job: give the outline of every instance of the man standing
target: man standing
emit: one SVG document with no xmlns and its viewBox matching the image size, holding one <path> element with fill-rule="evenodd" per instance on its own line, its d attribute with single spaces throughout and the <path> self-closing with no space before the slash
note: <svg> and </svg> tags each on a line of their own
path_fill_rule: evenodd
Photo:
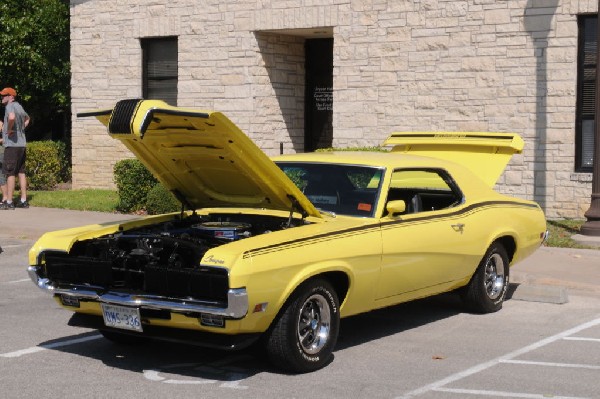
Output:
<svg viewBox="0 0 600 399">
<path fill-rule="evenodd" d="M 2 136 L 0 134 L 0 189 L 2 196 L 2 200 L 0 203 L 0 207 L 4 206 L 7 200 L 7 196 L 6 177 L 2 171 L 2 167 L 4 160 L 4 149 Z M 3 127 L 3 123 L 1 120 L 0 122 L 0 130 L 1 132 Z"/>
<path fill-rule="evenodd" d="M 10 210 L 15 208 L 13 200 L 16 178 L 18 175 L 21 195 L 21 201 L 15 207 L 28 208 L 29 206 L 26 195 L 27 185 L 25 172 L 26 150 L 26 143 L 25 130 L 31 120 L 23 108 L 16 100 L 17 92 L 12 88 L 8 87 L 0 91 L 0 95 L 2 100 L 2 104 L 6 107 L 2 132 L 3 145 L 5 150 L 2 172 L 6 176 L 7 184 L 7 202 L 0 204 L 0 209 L 6 209 Z"/>
<path fill-rule="evenodd" d="M 2 196 L 2 201 L 0 202 L 0 206 L 1 208 L 6 201 L 7 199 L 7 196 L 6 177 L 2 171 L 2 165 L 4 161 L 4 149 L 2 136 L 0 134 L 0 189 Z M 3 121 L 0 121 L 0 132 L 2 131 L 3 125 Z"/>
</svg>

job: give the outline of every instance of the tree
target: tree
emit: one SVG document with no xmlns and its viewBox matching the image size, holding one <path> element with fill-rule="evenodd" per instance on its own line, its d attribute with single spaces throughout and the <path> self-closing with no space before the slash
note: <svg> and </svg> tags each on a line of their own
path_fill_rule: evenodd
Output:
<svg viewBox="0 0 600 399">
<path fill-rule="evenodd" d="M 33 139 L 40 138 L 67 138 L 64 131 L 70 124 L 70 64 L 69 2 L 65 0 L 1 0 L 0 5 L 0 87 L 14 87 L 17 91 L 20 101 L 32 118 L 32 124 L 27 135 Z M 4 113 L 0 109 L 0 116 Z"/>
</svg>

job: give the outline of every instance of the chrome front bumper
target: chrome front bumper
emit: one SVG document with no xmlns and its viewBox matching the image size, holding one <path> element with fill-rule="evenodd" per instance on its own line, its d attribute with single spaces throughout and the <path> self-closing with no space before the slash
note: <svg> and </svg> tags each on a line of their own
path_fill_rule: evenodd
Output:
<svg viewBox="0 0 600 399">
<path fill-rule="evenodd" d="M 56 295 L 63 295 L 82 300 L 86 300 L 115 305 L 126 306 L 158 310 L 165 310 L 180 313 L 189 313 L 189 312 L 220 316 L 232 319 L 241 319 L 248 313 L 248 296 L 245 288 L 229 289 L 227 296 L 227 306 L 223 307 L 218 302 L 201 301 L 190 299 L 177 299 L 151 295 L 132 295 L 125 293 L 106 291 L 102 287 L 86 286 L 70 286 L 66 288 L 53 286 L 48 279 L 41 277 L 38 272 L 40 267 L 34 266 L 28 266 L 28 273 L 32 281 L 43 291 Z"/>
</svg>

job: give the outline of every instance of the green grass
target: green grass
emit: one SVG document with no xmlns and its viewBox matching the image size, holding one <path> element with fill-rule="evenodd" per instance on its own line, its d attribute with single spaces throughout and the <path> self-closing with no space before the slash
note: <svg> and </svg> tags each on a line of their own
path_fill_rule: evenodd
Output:
<svg viewBox="0 0 600 399">
<path fill-rule="evenodd" d="M 92 189 L 83 189 L 79 190 L 35 191 L 28 191 L 28 199 L 31 206 L 89 211 L 110 212 L 112 213 L 117 212 L 116 207 L 118 203 L 118 196 L 116 190 Z"/>
<path fill-rule="evenodd" d="M 549 233 L 549 237 L 546 245 L 550 247 L 573 248 L 592 248 L 592 247 L 581 244 L 572 239 L 571 236 L 579 234 L 581 227 L 586 220 L 576 220 L 566 219 L 564 220 L 547 220 L 547 226 Z"/>
</svg>

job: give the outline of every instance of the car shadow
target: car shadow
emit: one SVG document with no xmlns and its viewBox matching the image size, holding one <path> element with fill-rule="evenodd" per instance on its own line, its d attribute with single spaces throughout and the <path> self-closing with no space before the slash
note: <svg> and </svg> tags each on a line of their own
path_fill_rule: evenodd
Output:
<svg viewBox="0 0 600 399">
<path fill-rule="evenodd" d="M 99 360 L 110 367 L 139 373 L 149 380 L 173 383 L 208 383 L 233 386 L 256 374 L 265 373 L 286 374 L 272 366 L 258 345 L 240 351 L 232 352 L 211 349 L 169 342 L 144 340 L 132 345 L 120 345 L 103 338 L 96 330 L 86 333 L 42 343 L 41 347 Z M 463 306 L 456 294 L 443 294 L 437 296 L 398 305 L 343 319 L 340 326 L 340 334 L 334 353 L 346 349 L 390 336 L 463 313 Z M 60 346 L 60 342 L 77 341 L 83 342 Z"/>
<path fill-rule="evenodd" d="M 505 298 L 505 300 L 510 300 L 513 296 L 515 292 L 521 284 L 522 283 L 510 283 L 507 290 Z"/>
<path fill-rule="evenodd" d="M 336 351 L 342 350 L 393 335 L 448 318 L 464 312 L 464 307 L 458 295 L 453 293 L 446 293 L 389 307 L 342 319 L 340 329 L 340 333 L 336 347 Z"/>
<path fill-rule="evenodd" d="M 138 343 L 128 344 L 119 344 L 105 339 L 97 330 L 42 343 L 37 346 L 101 361 L 108 367 L 141 374 L 148 380 L 176 384 L 191 384 L 195 383 L 225 385 L 233 388 L 238 382 L 259 373 L 273 371 L 267 360 L 255 353 L 252 348 L 233 352 L 163 341 L 143 339 Z M 77 342 L 70 345 L 62 345 L 61 342 Z"/>
</svg>

